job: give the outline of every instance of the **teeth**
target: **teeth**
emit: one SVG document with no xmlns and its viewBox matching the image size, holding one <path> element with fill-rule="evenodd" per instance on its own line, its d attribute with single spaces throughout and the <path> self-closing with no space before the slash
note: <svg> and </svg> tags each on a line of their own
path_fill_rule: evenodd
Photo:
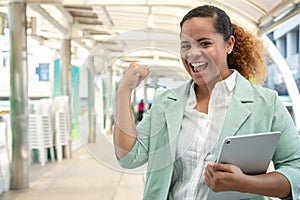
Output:
<svg viewBox="0 0 300 200">
<path fill-rule="evenodd" d="M 198 62 L 196 63 L 192 63 L 190 64 L 194 67 L 198 67 L 205 64 L 205 62 Z"/>
<path fill-rule="evenodd" d="M 194 72 L 199 72 L 206 68 L 207 64 L 207 62 L 193 62 L 195 63 L 190 63 L 190 64 L 192 67 Z"/>
</svg>

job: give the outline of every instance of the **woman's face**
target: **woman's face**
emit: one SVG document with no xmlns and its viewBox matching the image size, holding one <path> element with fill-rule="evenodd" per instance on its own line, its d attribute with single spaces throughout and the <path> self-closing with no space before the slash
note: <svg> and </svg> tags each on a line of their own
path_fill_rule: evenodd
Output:
<svg viewBox="0 0 300 200">
<path fill-rule="evenodd" d="M 181 47 L 180 51 L 182 60 L 185 67 L 187 71 L 191 76 L 197 85 L 203 85 L 214 84 L 219 81 L 229 76 L 231 72 L 228 67 L 227 60 L 227 55 L 231 53 L 234 43 L 234 39 L 232 35 L 228 42 L 225 42 L 222 34 L 216 32 L 213 26 L 213 22 L 212 18 L 193 17 L 193 18 L 187 20 L 183 23 L 180 36 L 181 43 Z"/>
</svg>

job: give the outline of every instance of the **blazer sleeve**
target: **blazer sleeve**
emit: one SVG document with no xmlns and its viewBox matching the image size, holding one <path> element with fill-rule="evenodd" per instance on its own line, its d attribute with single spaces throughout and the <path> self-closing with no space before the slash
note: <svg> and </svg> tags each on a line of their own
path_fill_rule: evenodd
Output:
<svg viewBox="0 0 300 200">
<path fill-rule="evenodd" d="M 285 199 L 291 199 L 296 200 L 300 194 L 300 141 L 298 132 L 292 119 L 286 108 L 276 94 L 274 102 L 274 117 L 272 123 L 272 130 L 277 132 L 277 130 L 281 131 L 281 135 L 278 146 L 274 154 L 273 159 L 275 170 L 280 173 L 284 175 L 289 181 L 291 186 L 292 196 Z"/>
<path fill-rule="evenodd" d="M 121 167 L 131 169 L 141 166 L 147 162 L 148 158 L 148 143 L 149 137 L 151 116 L 150 111 L 147 111 L 144 115 L 142 120 L 137 128 L 138 135 L 135 143 L 131 150 L 121 159 L 118 160 L 119 163 Z"/>
<path fill-rule="evenodd" d="M 150 110 L 145 113 L 141 122 L 137 125 L 137 129 L 138 135 L 135 143 L 131 150 L 122 159 L 118 160 L 120 165 L 124 168 L 132 169 L 140 166 L 148 162 L 149 156 L 149 152 L 156 150 L 150 148 L 150 140 L 154 143 L 153 135 L 161 130 L 165 131 L 165 125 L 164 110 L 162 106 L 162 98 L 163 92 L 159 91 L 155 93 L 153 98 L 153 102 Z"/>
</svg>

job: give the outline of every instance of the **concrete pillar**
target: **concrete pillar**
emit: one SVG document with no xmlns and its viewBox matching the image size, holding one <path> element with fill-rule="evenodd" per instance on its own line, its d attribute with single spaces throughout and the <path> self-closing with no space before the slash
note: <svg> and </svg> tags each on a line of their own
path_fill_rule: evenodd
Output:
<svg viewBox="0 0 300 200">
<path fill-rule="evenodd" d="M 97 76 L 97 80 L 94 85 L 95 87 L 95 91 L 94 89 L 95 95 L 94 93 L 95 97 L 94 99 L 98 101 L 94 101 L 94 102 L 95 108 L 94 106 L 95 114 L 95 135 L 100 132 L 103 133 L 105 129 L 104 118 L 104 101 L 103 96 L 104 98 L 103 87 L 103 81 L 102 77 L 98 74 Z M 96 142 L 96 137 L 95 140 Z"/>
<path fill-rule="evenodd" d="M 136 108 L 137 103 L 138 105 L 137 99 L 136 88 L 133 92 L 132 108 L 132 109 L 135 119 L 137 119 L 137 115 L 138 111 Z"/>
<path fill-rule="evenodd" d="M 144 100 L 145 111 L 148 107 L 148 88 L 149 86 L 147 82 L 147 78 L 145 78 L 144 81 L 144 97 L 143 102 Z"/>
<path fill-rule="evenodd" d="M 0 35 L 4 35 L 4 17 L 0 16 Z"/>
<path fill-rule="evenodd" d="M 286 37 L 284 36 L 282 37 L 277 40 L 276 41 L 276 46 L 281 54 L 282 56 L 282 57 L 286 58 Z"/>
<path fill-rule="evenodd" d="M 31 35 L 35 35 L 33 36 L 37 35 L 37 18 L 35 17 L 31 17 L 30 27 L 31 29 Z"/>
<path fill-rule="evenodd" d="M 91 143 L 95 143 L 96 135 L 96 131 L 95 133 L 96 128 L 95 127 L 96 123 L 95 104 L 95 85 L 94 80 L 95 74 L 94 57 L 91 57 L 89 61 L 88 72 L 88 111 L 89 127 L 88 142 Z"/>
<path fill-rule="evenodd" d="M 103 94 L 106 96 L 105 111 L 104 115 L 106 116 L 105 126 L 107 135 L 112 133 L 113 118 L 112 111 L 112 102 L 111 104 L 112 98 L 112 92 L 113 88 L 112 77 L 113 72 L 112 70 L 112 66 L 109 66 L 107 70 L 105 71 L 106 75 L 105 81 L 106 89 L 106 94 Z"/>
<path fill-rule="evenodd" d="M 29 187 L 29 149 L 28 126 L 28 66 L 27 62 L 26 23 L 26 4 L 22 1 L 10 1 L 8 5 L 9 32 L 10 54 L 10 86 L 11 122 L 12 144 L 12 151 L 11 176 L 10 189 L 25 189 Z"/>
<path fill-rule="evenodd" d="M 65 149 L 65 153 L 67 158 L 71 157 L 72 136 L 72 85 L 72 76 L 71 55 L 71 40 L 69 39 L 63 39 L 61 42 L 61 50 L 60 71 L 60 83 L 61 95 L 64 95 L 69 97 L 69 108 L 67 116 L 69 117 L 69 126 L 68 124 L 69 130 L 69 142 L 68 149 Z"/>
<path fill-rule="evenodd" d="M 297 34 L 296 36 L 297 32 L 295 31 L 291 31 L 287 33 L 286 40 L 286 51 L 287 55 L 286 56 L 287 58 L 296 54 L 297 48 L 297 42 L 296 44 L 297 38 Z"/>
<path fill-rule="evenodd" d="M 70 39 L 63 39 L 61 42 L 61 49 L 60 72 L 60 76 L 61 82 L 60 80 L 61 95 L 68 95 L 70 89 L 68 88 L 72 85 L 69 85 L 69 82 L 72 83 L 71 80 L 72 76 L 71 61 L 71 43 Z"/>
<path fill-rule="evenodd" d="M 155 93 L 157 91 L 158 87 L 158 77 L 153 77 L 153 80 L 152 80 L 154 84 Z"/>
</svg>

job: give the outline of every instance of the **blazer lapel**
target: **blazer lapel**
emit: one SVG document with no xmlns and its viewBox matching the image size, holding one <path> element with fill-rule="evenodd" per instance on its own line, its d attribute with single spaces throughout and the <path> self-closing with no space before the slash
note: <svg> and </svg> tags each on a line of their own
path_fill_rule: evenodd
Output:
<svg viewBox="0 0 300 200">
<path fill-rule="evenodd" d="M 251 110 L 246 106 L 246 104 L 253 103 L 254 99 L 253 91 L 251 87 L 251 85 L 243 76 L 238 73 L 237 72 L 236 85 L 235 90 L 230 104 L 228 109 L 223 127 L 223 129 L 219 138 L 215 153 L 215 157 L 216 159 L 221 146 L 221 144 L 225 137 L 230 136 L 237 134 L 238 131 L 241 126 L 247 119 L 251 114 Z"/>
<path fill-rule="evenodd" d="M 253 91 L 249 82 L 241 75 L 237 71 L 236 85 L 234 93 L 226 115 L 226 116 L 222 132 L 218 140 L 217 148 L 215 152 L 215 157 L 217 156 L 222 142 L 225 137 L 235 135 L 241 126 L 251 114 L 251 110 L 245 105 L 254 102 Z M 192 80 L 186 84 L 176 90 L 169 90 L 171 91 L 164 100 L 165 113 L 168 131 L 169 136 L 170 148 L 172 154 L 172 158 L 174 161 L 175 156 L 179 133 L 186 104 Z"/>
<path fill-rule="evenodd" d="M 178 139 L 180 128 L 181 128 L 182 120 L 186 104 L 192 80 L 191 80 L 181 87 L 175 90 L 171 90 L 170 94 L 166 96 L 165 103 L 165 112 L 168 131 L 169 136 L 170 148 L 172 155 L 172 160 L 175 160 L 175 156 Z"/>
</svg>

